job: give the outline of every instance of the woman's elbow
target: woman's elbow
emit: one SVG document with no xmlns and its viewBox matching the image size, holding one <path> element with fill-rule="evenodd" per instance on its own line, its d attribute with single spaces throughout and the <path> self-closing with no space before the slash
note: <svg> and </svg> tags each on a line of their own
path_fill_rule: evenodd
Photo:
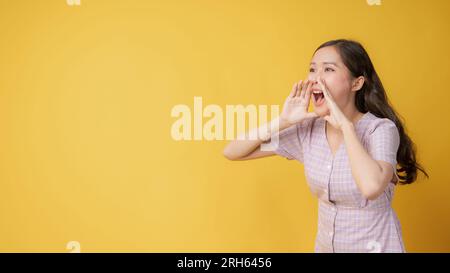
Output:
<svg viewBox="0 0 450 273">
<path fill-rule="evenodd" d="M 371 193 L 367 193 L 363 194 L 364 198 L 368 199 L 369 200 L 373 200 L 377 199 L 380 195 L 382 193 L 376 192 L 369 192 Z"/>
<path fill-rule="evenodd" d="M 228 148 L 227 146 L 223 151 L 223 156 L 227 159 L 233 161 L 238 159 L 239 157 L 232 153 Z"/>
<path fill-rule="evenodd" d="M 374 200 L 378 198 L 383 192 L 382 187 L 374 185 L 374 186 L 369 187 L 365 187 L 365 188 L 361 190 L 361 192 L 364 198 L 370 200 Z"/>
</svg>

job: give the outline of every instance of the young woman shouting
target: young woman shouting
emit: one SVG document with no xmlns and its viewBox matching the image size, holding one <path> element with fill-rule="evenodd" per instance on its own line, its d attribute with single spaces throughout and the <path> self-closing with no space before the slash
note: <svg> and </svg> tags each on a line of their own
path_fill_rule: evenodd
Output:
<svg viewBox="0 0 450 273">
<path fill-rule="evenodd" d="M 285 102 L 280 117 L 246 134 L 251 135 L 258 131 L 267 130 L 268 136 L 253 140 L 247 139 L 234 140 L 225 147 L 224 156 L 231 160 L 247 160 L 277 155 L 296 160 L 303 164 L 309 188 L 319 201 L 318 229 L 316 237 L 315 252 L 405 252 L 400 223 L 391 206 L 395 185 L 412 183 L 416 180 L 418 170 L 429 176 L 416 160 L 415 145 L 405 132 L 402 122 L 389 102 L 382 84 L 366 51 L 360 43 L 353 41 L 340 39 L 324 43 L 314 52 L 307 80 L 296 83 Z M 278 137 L 278 146 L 272 151 L 265 151 L 261 148 L 275 133 Z M 313 100 L 314 112 L 308 112 L 309 100 Z"/>
</svg>

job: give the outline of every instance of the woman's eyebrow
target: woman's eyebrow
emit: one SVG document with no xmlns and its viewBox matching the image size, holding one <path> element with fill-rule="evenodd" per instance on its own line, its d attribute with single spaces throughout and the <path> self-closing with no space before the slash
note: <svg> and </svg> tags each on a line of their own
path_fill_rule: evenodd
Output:
<svg viewBox="0 0 450 273">
<path fill-rule="evenodd" d="M 334 62 L 321 62 L 324 64 L 329 64 L 333 65 L 337 67 L 340 67 Z M 315 65 L 316 63 L 315 62 L 311 62 L 311 65 Z"/>
</svg>

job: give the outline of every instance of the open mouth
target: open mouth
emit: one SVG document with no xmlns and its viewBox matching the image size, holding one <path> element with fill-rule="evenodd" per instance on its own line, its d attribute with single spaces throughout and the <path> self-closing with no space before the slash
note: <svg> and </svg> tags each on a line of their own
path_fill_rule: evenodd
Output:
<svg viewBox="0 0 450 273">
<path fill-rule="evenodd" d="M 323 92 L 319 90 L 314 90 L 316 91 L 313 91 L 314 100 L 316 104 L 316 105 L 320 105 L 325 101 Z"/>
</svg>

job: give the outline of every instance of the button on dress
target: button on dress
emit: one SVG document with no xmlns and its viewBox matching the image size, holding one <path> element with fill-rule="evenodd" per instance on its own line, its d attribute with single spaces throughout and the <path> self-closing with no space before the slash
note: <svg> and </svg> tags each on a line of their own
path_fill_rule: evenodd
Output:
<svg viewBox="0 0 450 273">
<path fill-rule="evenodd" d="M 397 163 L 396 156 L 400 141 L 399 132 L 394 122 L 386 118 L 379 118 L 370 112 L 366 112 L 357 122 L 354 127 L 359 140 L 374 160 L 380 160 L 390 163 L 394 170 L 395 175 L 382 194 L 374 200 L 367 200 L 359 190 L 351 172 L 351 168 L 345 142 L 342 143 L 333 156 L 326 137 L 326 121 L 321 117 L 311 118 L 283 130 L 279 132 L 278 145 L 274 152 L 290 160 L 296 160 L 303 164 L 308 185 L 311 191 L 318 199 L 318 226 L 315 244 L 315 252 L 405 252 L 400 224 L 396 214 L 391 206 L 396 183 L 399 179 L 395 171 Z"/>
</svg>

